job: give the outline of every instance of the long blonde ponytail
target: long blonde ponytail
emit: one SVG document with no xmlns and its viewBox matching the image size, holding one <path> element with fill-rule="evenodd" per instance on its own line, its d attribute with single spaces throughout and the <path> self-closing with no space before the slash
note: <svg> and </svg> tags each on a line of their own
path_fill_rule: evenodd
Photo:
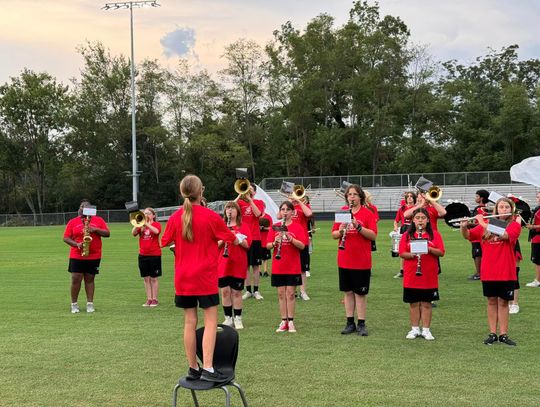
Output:
<svg viewBox="0 0 540 407">
<path fill-rule="evenodd" d="M 202 182 L 196 175 L 186 175 L 181 181 L 179 187 L 182 197 L 184 198 L 182 220 L 182 238 L 192 243 L 194 238 L 192 224 L 193 217 L 192 202 L 201 197 L 202 193 Z"/>
</svg>

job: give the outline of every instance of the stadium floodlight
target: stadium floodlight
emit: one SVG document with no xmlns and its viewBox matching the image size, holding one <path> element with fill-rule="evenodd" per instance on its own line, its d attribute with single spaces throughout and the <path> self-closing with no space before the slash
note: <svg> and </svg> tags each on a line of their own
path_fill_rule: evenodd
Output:
<svg viewBox="0 0 540 407">
<path fill-rule="evenodd" d="M 106 10 L 130 9 L 130 23 L 131 45 L 131 62 L 130 66 L 131 80 L 132 129 L 132 173 L 130 174 L 132 177 L 132 181 L 133 201 L 138 202 L 138 178 L 140 173 L 137 167 L 136 138 L 136 111 L 135 88 L 135 77 L 134 54 L 133 8 L 154 7 L 159 7 L 160 5 L 157 1 L 154 0 L 150 1 L 130 1 L 106 3 L 101 9 Z"/>
</svg>

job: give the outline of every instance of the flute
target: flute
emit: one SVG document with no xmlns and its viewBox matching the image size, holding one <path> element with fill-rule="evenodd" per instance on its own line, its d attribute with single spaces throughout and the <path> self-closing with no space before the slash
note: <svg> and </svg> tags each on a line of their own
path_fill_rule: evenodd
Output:
<svg viewBox="0 0 540 407">
<path fill-rule="evenodd" d="M 345 229 L 343 229 L 343 234 L 341 238 L 340 243 L 338 247 L 340 250 L 344 250 L 345 248 L 346 235 L 347 233 L 348 224 L 347 223 Z M 353 220 L 352 206 L 352 203 L 349 203 L 349 210 L 351 218 L 351 224 Z"/>
<path fill-rule="evenodd" d="M 448 223 L 459 223 L 463 221 L 468 221 L 470 222 L 475 220 L 477 218 L 475 217 L 466 217 L 462 218 L 458 218 L 454 219 L 448 221 Z M 489 215 L 481 217 L 484 218 L 482 219 L 501 217 L 504 216 L 511 216 L 514 214 L 497 214 L 495 215 Z M 518 213 L 519 212 L 515 213 L 518 214 Z"/>
</svg>

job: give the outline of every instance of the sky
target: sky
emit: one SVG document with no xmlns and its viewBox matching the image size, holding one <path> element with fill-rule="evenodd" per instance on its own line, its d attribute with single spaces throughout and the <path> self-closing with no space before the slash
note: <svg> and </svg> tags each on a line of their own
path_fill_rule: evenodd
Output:
<svg viewBox="0 0 540 407">
<path fill-rule="evenodd" d="M 324 12 L 334 17 L 337 27 L 345 23 L 353 0 L 158 0 L 161 6 L 134 9 L 134 46 L 136 63 L 146 59 L 158 59 L 163 66 L 173 69 L 179 57 L 187 58 L 194 70 L 207 69 L 212 74 L 225 67 L 223 56 L 225 46 L 241 38 L 251 39 L 263 45 L 272 39 L 272 33 L 288 20 L 301 31 L 310 20 Z M 130 27 L 129 10 L 103 10 L 106 1 L 86 0 L 0 0 L 0 84 L 21 73 L 24 68 L 39 72 L 46 71 L 63 83 L 79 76 L 82 60 L 77 48 L 89 42 L 99 41 L 115 55 L 130 55 Z M 438 62 L 453 59 L 468 63 L 494 49 L 513 44 L 520 45 L 520 59 L 540 58 L 540 38 L 538 26 L 540 19 L 540 2 L 533 0 L 378 0 L 382 15 L 399 16 L 411 30 L 411 43 L 427 45 L 429 54 Z"/>
</svg>

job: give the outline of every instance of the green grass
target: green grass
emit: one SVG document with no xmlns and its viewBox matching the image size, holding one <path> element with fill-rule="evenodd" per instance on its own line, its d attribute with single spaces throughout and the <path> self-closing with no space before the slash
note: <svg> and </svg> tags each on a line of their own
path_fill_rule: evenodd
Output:
<svg viewBox="0 0 540 407">
<path fill-rule="evenodd" d="M 237 381 L 243 386 L 251 406 L 328 406 L 365 405 L 405 406 L 422 405 L 538 405 L 538 391 L 540 336 L 538 318 L 540 303 L 540 290 L 523 287 L 520 298 L 521 312 L 510 317 L 510 336 L 518 342 L 518 347 L 484 346 L 482 341 L 488 331 L 480 283 L 466 281 L 473 268 L 469 243 L 443 225 L 447 255 L 443 258 L 440 282 L 441 301 L 434 311 L 432 329 L 436 341 L 403 339 L 409 328 L 407 305 L 402 302 L 401 281 L 391 278 L 399 268 L 399 260 L 390 256 L 390 221 L 381 221 L 366 320 L 371 334 L 366 338 L 339 335 L 345 320 L 337 286 L 336 243 L 329 238 L 330 222 L 319 222 L 308 292 L 313 300 L 298 303 L 295 318 L 298 334 L 278 334 L 274 331 L 280 321 L 276 290 L 270 287 L 269 279 L 263 279 L 260 287 L 265 301 L 248 300 L 244 309 L 245 330 L 240 333 L 240 352 L 237 367 Z M 95 314 L 70 315 L 69 310 L 69 277 L 67 270 L 68 247 L 62 242 L 63 227 L 0 228 L 1 265 L 0 278 L 0 406 L 170 406 L 172 387 L 187 368 L 182 345 L 182 311 L 173 306 L 173 260 L 171 252 L 164 251 L 164 276 L 161 280 L 161 305 L 155 309 L 143 309 L 144 291 L 137 267 L 137 240 L 131 237 L 129 224 L 112 224 L 112 238 L 105 240 L 101 274 L 96 278 Z M 530 249 L 523 233 L 521 243 L 525 259 L 522 263 L 521 285 L 532 280 L 534 273 L 529 257 Z M 222 405 L 223 398 L 221 391 L 200 394 L 201 405 Z M 180 390 L 180 405 L 190 405 L 189 392 Z M 240 405 L 239 397 L 233 394 L 233 405 Z M 79 302 L 84 305 L 84 293 Z"/>
</svg>

